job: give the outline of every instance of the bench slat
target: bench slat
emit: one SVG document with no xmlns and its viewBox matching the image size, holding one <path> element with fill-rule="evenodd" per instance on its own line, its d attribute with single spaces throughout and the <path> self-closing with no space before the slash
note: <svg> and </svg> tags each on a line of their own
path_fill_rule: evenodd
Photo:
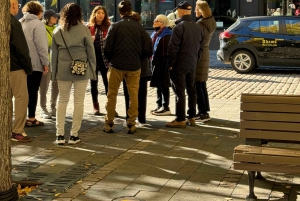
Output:
<svg viewBox="0 0 300 201">
<path fill-rule="evenodd" d="M 236 170 L 243 170 L 252 171 L 271 172 L 289 173 L 292 174 L 299 174 L 300 172 L 300 166 L 279 165 L 268 165 L 260 164 L 242 163 L 233 163 L 233 168 Z"/>
<path fill-rule="evenodd" d="M 300 133 L 298 132 L 293 132 L 275 131 L 271 131 L 253 130 L 245 130 L 241 129 L 240 132 L 239 137 L 248 138 L 260 139 L 275 140 L 276 140 L 295 141 L 300 142 Z"/>
<path fill-rule="evenodd" d="M 263 111 L 267 112 L 271 112 L 293 113 L 300 113 L 300 104 L 296 105 L 288 104 L 282 104 L 264 103 L 241 103 L 241 111 L 257 111 L 261 112 Z"/>
<path fill-rule="evenodd" d="M 262 103 L 285 103 L 299 105 L 300 103 L 300 96 L 294 95 L 272 95 L 254 94 L 242 94 L 241 97 L 241 102 Z"/>
<path fill-rule="evenodd" d="M 262 121 L 266 121 L 285 122 L 295 122 L 300 123 L 300 114 L 290 113 L 281 114 L 283 113 L 264 112 L 251 112 L 243 111 L 242 113 L 241 111 L 240 118 L 242 120 L 249 120 Z"/>
<path fill-rule="evenodd" d="M 254 163 L 273 164 L 279 164 L 277 163 L 288 165 L 300 165 L 300 155 L 299 157 L 281 156 L 261 155 L 255 154 L 249 154 L 239 153 L 235 153 L 234 156 L 234 162 L 245 162 L 249 163 L 250 162 Z"/>
<path fill-rule="evenodd" d="M 268 147 L 258 146 L 244 145 L 240 145 L 234 148 L 234 153 L 254 154 L 269 155 L 285 156 L 296 157 L 300 157 L 300 149 L 288 148 L 280 148 Z"/>
<path fill-rule="evenodd" d="M 296 132 L 300 132 L 300 124 L 298 123 L 276 122 L 258 121 L 241 121 L 240 124 L 240 129 L 259 130 L 279 131 L 287 131 Z"/>
</svg>

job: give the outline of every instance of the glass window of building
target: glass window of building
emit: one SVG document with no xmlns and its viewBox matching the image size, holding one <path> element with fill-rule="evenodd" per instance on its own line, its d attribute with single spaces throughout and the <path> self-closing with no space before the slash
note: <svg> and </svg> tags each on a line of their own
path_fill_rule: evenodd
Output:
<svg viewBox="0 0 300 201">
<path fill-rule="evenodd" d="M 152 28 L 153 22 L 153 21 L 157 15 L 162 14 L 163 14 L 167 15 L 171 13 L 175 6 L 175 2 L 172 0 L 141 0 L 140 3 L 140 5 L 136 5 L 136 11 L 140 13 L 142 20 L 142 25 L 146 28 Z"/>
<path fill-rule="evenodd" d="M 267 0 L 267 15 L 270 16 L 275 16 L 286 15 L 290 16 L 295 15 L 300 15 L 300 0 Z"/>
</svg>

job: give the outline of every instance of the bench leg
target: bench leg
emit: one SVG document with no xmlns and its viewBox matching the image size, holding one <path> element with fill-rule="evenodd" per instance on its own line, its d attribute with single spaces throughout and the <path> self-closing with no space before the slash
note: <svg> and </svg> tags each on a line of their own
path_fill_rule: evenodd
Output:
<svg viewBox="0 0 300 201">
<path fill-rule="evenodd" d="M 257 172 L 255 179 L 262 180 L 266 180 L 266 178 L 262 176 L 261 172 Z"/>
<path fill-rule="evenodd" d="M 255 196 L 254 191 L 255 174 L 255 171 L 248 171 L 249 189 L 249 194 L 246 198 L 247 201 L 255 201 L 257 200 L 257 196 Z"/>
</svg>

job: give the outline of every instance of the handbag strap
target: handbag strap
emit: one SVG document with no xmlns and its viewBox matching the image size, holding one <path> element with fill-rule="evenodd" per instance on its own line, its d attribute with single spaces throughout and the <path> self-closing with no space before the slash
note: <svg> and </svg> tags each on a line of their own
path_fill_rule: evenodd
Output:
<svg viewBox="0 0 300 201">
<path fill-rule="evenodd" d="M 74 61 L 72 57 L 68 47 L 63 36 L 63 34 L 60 28 L 60 32 L 65 45 L 72 60 L 73 61 Z"/>
</svg>

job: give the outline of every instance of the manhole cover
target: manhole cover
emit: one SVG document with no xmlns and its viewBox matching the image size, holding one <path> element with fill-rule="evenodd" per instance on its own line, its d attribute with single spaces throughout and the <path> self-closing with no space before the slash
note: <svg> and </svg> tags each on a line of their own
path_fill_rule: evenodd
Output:
<svg viewBox="0 0 300 201">
<path fill-rule="evenodd" d="M 116 198 L 111 201 L 143 201 L 143 200 L 133 197 L 118 197 L 120 198 Z"/>
</svg>

